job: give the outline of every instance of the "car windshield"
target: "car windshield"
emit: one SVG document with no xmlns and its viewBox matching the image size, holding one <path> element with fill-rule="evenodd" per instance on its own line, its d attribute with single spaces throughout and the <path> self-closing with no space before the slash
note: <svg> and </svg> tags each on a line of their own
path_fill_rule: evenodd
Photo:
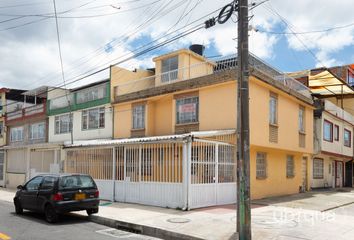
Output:
<svg viewBox="0 0 354 240">
<path fill-rule="evenodd" d="M 95 186 L 95 184 L 93 180 L 90 176 L 74 175 L 72 176 L 65 176 L 61 178 L 60 177 L 59 185 L 59 189 L 66 189 L 85 188 L 94 188 Z"/>
</svg>

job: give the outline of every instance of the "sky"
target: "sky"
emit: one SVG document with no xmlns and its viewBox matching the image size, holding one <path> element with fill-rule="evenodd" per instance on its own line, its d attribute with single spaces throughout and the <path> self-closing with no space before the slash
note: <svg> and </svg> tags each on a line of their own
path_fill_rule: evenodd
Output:
<svg viewBox="0 0 354 240">
<path fill-rule="evenodd" d="M 0 0 L 0 87 L 24 89 L 32 89 L 43 85 L 50 86 L 71 88 L 109 77 L 109 71 L 105 70 L 90 77 L 81 78 L 114 64 L 130 69 L 155 67 L 152 58 L 162 54 L 183 48 L 187 48 L 192 44 L 203 44 L 206 48 L 204 55 L 210 58 L 235 54 L 237 45 L 237 17 L 236 13 L 225 23 L 206 29 L 202 27 L 205 21 L 218 15 L 221 8 L 232 1 L 228 0 L 56 0 L 59 36 L 62 55 L 65 84 L 62 78 L 53 0 Z M 254 1 L 249 0 L 250 5 L 255 2 L 256 6 L 250 8 L 249 46 L 252 53 L 281 71 L 288 72 L 321 67 L 328 67 L 354 63 L 354 16 L 352 12 L 353 0 L 332 1 L 328 0 L 308 0 L 286 1 L 282 0 Z M 136 57 L 133 56 L 150 46 L 154 46 L 184 31 L 199 28 L 199 30 L 159 48 Z"/>
</svg>

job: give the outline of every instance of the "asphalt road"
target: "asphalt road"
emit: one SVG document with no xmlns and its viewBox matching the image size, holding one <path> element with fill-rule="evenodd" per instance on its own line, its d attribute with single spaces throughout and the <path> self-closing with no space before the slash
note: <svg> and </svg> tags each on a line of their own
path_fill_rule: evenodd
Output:
<svg viewBox="0 0 354 240">
<path fill-rule="evenodd" d="M 0 240 L 58 240 L 56 239 L 65 240 L 89 240 L 93 239 L 106 240 L 122 239 L 137 240 L 148 239 L 152 240 L 153 238 L 141 235 L 137 235 L 132 233 L 114 229 L 88 221 L 88 217 L 84 217 L 73 214 L 69 214 L 62 216 L 59 222 L 55 224 L 48 224 L 45 220 L 42 214 L 26 211 L 21 215 L 16 215 L 12 204 L 8 202 L 0 201 Z"/>
</svg>

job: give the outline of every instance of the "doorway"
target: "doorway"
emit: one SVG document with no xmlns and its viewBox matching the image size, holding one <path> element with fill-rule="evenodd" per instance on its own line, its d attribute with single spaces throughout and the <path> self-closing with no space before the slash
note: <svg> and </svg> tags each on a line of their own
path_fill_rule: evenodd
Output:
<svg viewBox="0 0 354 240">
<path fill-rule="evenodd" d="M 353 177 L 352 179 L 353 171 L 353 160 L 350 161 L 345 163 L 345 187 L 352 187 L 353 185 Z"/>
<path fill-rule="evenodd" d="M 335 161 L 335 187 L 339 188 L 343 187 L 343 162 L 339 161 Z"/>
</svg>

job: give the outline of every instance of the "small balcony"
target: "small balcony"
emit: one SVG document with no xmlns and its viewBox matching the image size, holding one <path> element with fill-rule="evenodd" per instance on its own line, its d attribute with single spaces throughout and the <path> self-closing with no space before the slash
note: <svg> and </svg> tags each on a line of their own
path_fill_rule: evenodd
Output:
<svg viewBox="0 0 354 240">
<path fill-rule="evenodd" d="M 46 111 L 46 104 L 42 103 L 44 104 L 39 104 L 28 107 L 18 110 L 12 112 L 8 112 L 6 115 L 6 122 L 9 122 L 22 120 L 26 118 L 32 117 L 40 115 L 45 115 Z"/>
</svg>

